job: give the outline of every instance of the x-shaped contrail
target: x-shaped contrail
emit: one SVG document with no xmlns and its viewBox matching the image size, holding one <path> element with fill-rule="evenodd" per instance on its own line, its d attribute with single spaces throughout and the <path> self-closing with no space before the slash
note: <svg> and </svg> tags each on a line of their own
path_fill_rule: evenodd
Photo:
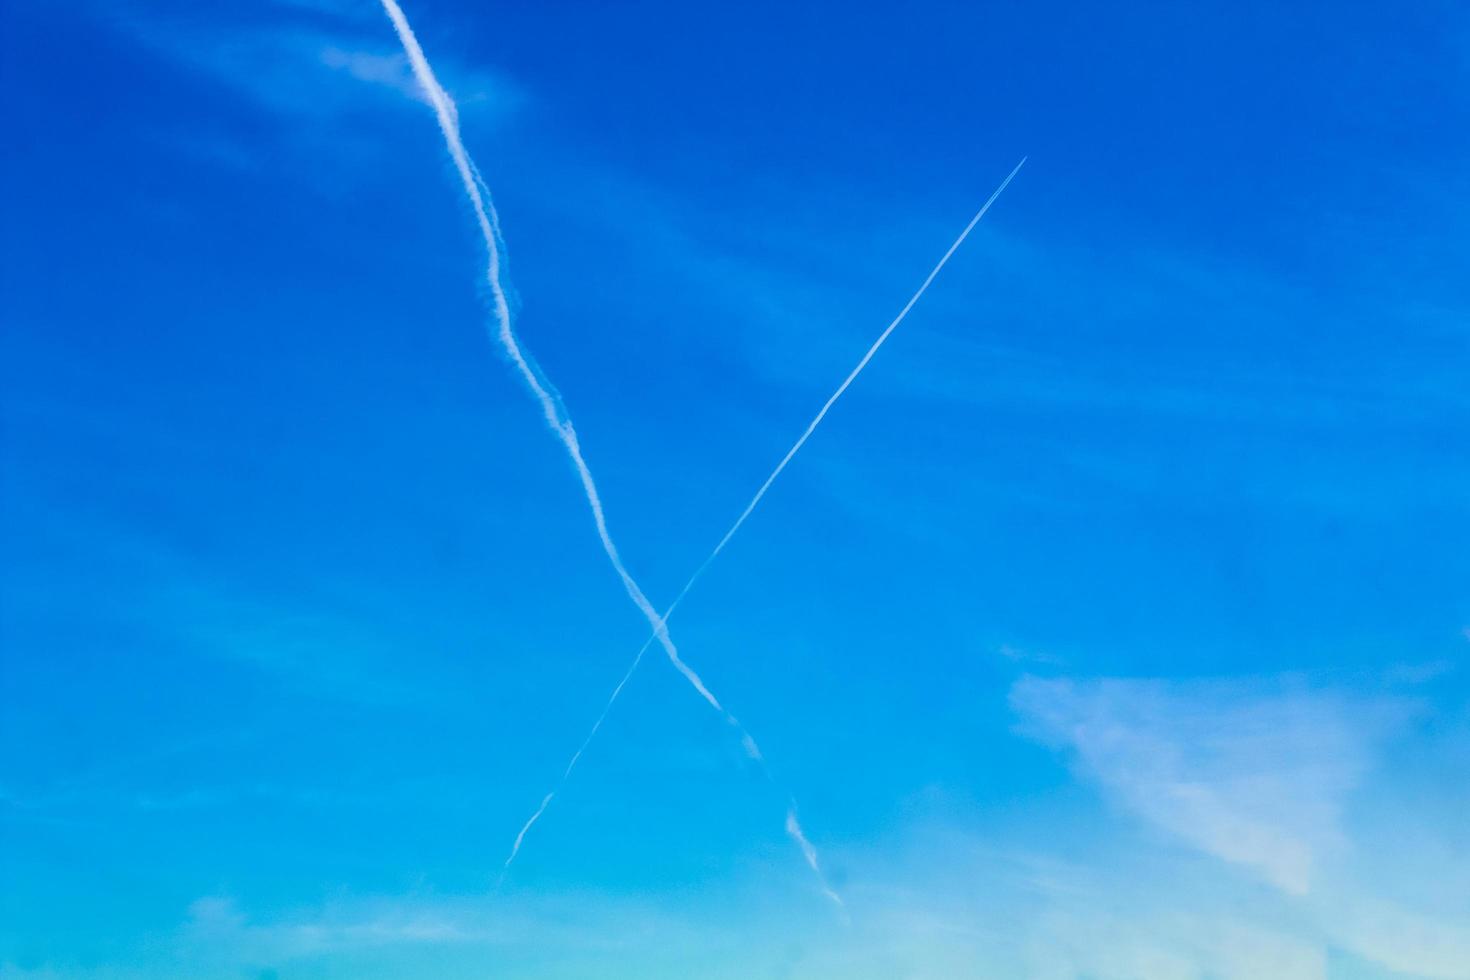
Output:
<svg viewBox="0 0 1470 980">
<path fill-rule="evenodd" d="M 921 297 L 942 268 L 1023 165 L 1023 159 L 986 202 L 906 304 L 815 417 L 661 617 L 625 566 L 608 530 L 601 500 L 567 410 L 515 336 L 501 278 L 501 238 L 498 220 L 487 188 L 464 146 L 454 103 L 438 82 L 397 0 L 380 0 L 402 44 L 416 78 L 434 110 L 448 150 L 474 212 L 488 255 L 486 277 L 490 288 L 497 339 L 539 403 L 546 422 L 563 445 L 580 478 L 602 547 L 631 600 L 650 624 L 651 634 L 616 687 L 590 732 L 568 764 L 555 789 L 548 793 L 516 838 L 505 868 L 509 868 L 529 831 L 568 778 L 648 649 L 656 639 L 670 660 L 696 691 L 738 731 L 745 749 L 771 775 L 753 738 L 680 656 L 667 628 L 667 620 L 708 566 L 718 556 L 832 407 Z M 842 901 L 823 876 L 816 851 L 802 830 L 794 801 L 789 798 L 785 828 L 820 881 L 824 893 L 840 906 Z"/>
<path fill-rule="evenodd" d="M 731 526 L 687 581 L 661 618 L 661 622 L 666 623 L 697 581 L 719 555 L 749 517 L 781 473 L 805 444 L 836 402 L 845 392 L 922 296 L 941 270 L 1027 161 L 1024 157 L 994 191 L 936 264 L 910 299 L 869 348 L 776 466 Z M 580 746 L 571 758 L 555 788 L 547 794 L 517 835 L 505 864 L 507 870 L 518 853 L 527 833 L 545 811 L 572 773 L 584 752 L 598 733 L 609 712 L 636 670 L 656 635 L 652 633 L 635 656 L 608 699 L 602 711 Z M 816 868 L 815 857 L 798 826 L 788 829 L 801 846 L 811 865 Z"/>
</svg>

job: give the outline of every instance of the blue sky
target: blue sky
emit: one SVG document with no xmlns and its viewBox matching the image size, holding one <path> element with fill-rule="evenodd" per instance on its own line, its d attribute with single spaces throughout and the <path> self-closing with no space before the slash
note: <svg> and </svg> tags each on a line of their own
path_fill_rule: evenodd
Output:
<svg viewBox="0 0 1470 980">
<path fill-rule="evenodd" d="M 774 782 L 660 656 L 649 658 L 502 883 L 499 865 L 646 634 L 599 548 L 575 475 L 488 332 L 481 246 L 432 117 L 376 2 L 50 4 L 17 0 L 4 12 L 3 454 L 0 494 L 0 976 L 22 978 L 670 977 L 1465 978 L 1470 967 L 1470 515 L 1470 19 L 1453 3 L 929 4 L 427 3 L 406 6 L 501 210 L 519 333 L 566 400 L 627 563 L 656 604 L 666 603 L 995 184 L 1027 153 L 1022 173 L 681 608 L 672 631 L 686 657 L 762 743 Z M 848 911 L 834 911 L 781 827 L 788 790 Z"/>
</svg>

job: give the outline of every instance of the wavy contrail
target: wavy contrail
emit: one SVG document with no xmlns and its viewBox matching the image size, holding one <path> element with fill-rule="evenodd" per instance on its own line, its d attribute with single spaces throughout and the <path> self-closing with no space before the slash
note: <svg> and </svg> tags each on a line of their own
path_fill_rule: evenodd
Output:
<svg viewBox="0 0 1470 980">
<path fill-rule="evenodd" d="M 938 274 L 1024 165 L 1027 158 L 1023 158 L 993 192 L 933 268 L 916 291 L 825 403 L 758 490 L 735 521 L 691 576 L 660 619 L 665 624 L 696 582 L 719 555 L 751 514 L 777 478 L 807 441 L 835 403 L 841 397 L 927 290 Z M 504 866 L 508 871 L 528 832 L 563 786 L 597 733 L 657 634 L 646 640 L 617 684 L 593 726 L 566 766 L 560 780 L 517 834 L 511 853 Z M 787 832 L 796 840 L 814 871 L 821 876 L 815 852 L 797 822 L 794 806 L 788 812 Z M 828 888 L 828 895 L 841 903 Z"/>
<path fill-rule="evenodd" d="M 513 331 L 509 307 L 500 276 L 502 242 L 498 220 L 486 186 L 464 146 L 460 135 L 457 108 L 436 78 L 397 0 L 380 0 L 405 50 L 416 79 L 434 110 L 447 147 L 474 212 L 488 254 L 487 281 L 491 291 L 497 339 L 540 404 L 546 423 L 561 441 L 580 478 L 604 552 L 633 602 L 644 616 L 672 664 L 714 709 L 739 732 L 743 746 L 753 759 L 764 763 L 757 744 L 733 714 L 720 703 L 696 673 L 681 659 L 664 622 L 626 568 L 607 528 L 602 502 L 567 412 L 529 355 L 521 347 Z M 787 828 L 797 840 L 815 873 L 821 877 L 809 844 L 799 830 L 793 808 L 788 811 Z M 548 794 L 537 814 L 538 818 L 555 794 Z M 525 835 L 524 829 L 515 844 L 517 850 Z M 823 889 L 835 898 L 824 878 Z"/>
<path fill-rule="evenodd" d="M 382 0 L 382 5 L 392 21 L 407 54 L 416 77 L 434 109 L 448 149 L 470 201 L 488 253 L 487 281 L 490 286 L 499 342 L 539 402 L 547 423 L 563 444 L 582 483 L 602 547 L 634 603 L 645 616 L 668 656 L 710 704 L 728 717 L 728 713 L 699 678 L 679 656 L 660 617 L 627 570 L 608 531 L 600 495 L 582 453 L 574 427 L 560 401 L 547 386 L 539 369 L 520 345 L 512 329 L 509 309 L 500 275 L 501 257 L 498 228 L 488 196 L 482 192 L 478 174 L 462 143 L 455 106 L 438 82 L 397 0 Z"/>
</svg>

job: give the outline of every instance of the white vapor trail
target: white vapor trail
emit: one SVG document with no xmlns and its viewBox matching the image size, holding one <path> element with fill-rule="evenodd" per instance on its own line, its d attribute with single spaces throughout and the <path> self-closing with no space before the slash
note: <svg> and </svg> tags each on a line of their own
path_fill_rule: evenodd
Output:
<svg viewBox="0 0 1470 980">
<path fill-rule="evenodd" d="M 434 110 L 448 150 L 471 205 L 488 254 L 487 281 L 491 291 L 497 339 L 540 404 L 546 422 L 564 446 L 580 478 L 602 547 L 630 598 L 648 622 L 657 640 L 673 665 L 698 692 L 738 732 L 749 756 L 765 765 L 758 746 L 734 715 L 720 703 L 696 673 L 681 659 L 666 626 L 624 564 L 608 530 L 600 497 L 569 416 L 513 333 L 509 307 L 501 280 L 501 237 L 499 223 L 487 188 L 461 140 L 456 106 L 436 78 L 397 0 L 380 0 L 410 61 L 414 75 Z M 788 814 L 787 827 L 797 826 L 795 833 L 805 855 L 811 849 L 795 822 L 794 807 Z M 555 794 L 548 794 L 537 813 L 538 818 Z M 820 870 L 809 855 L 808 862 L 820 878 Z M 525 834 L 524 828 L 514 844 L 518 850 Z M 823 878 L 823 889 L 833 894 Z"/>
<path fill-rule="evenodd" d="M 844 906 L 842 899 L 827 883 L 825 876 L 821 870 L 816 850 L 806 837 L 797 819 L 794 805 L 788 809 L 785 827 L 786 831 L 797 843 L 807 863 L 822 882 L 824 894 L 840 907 Z"/>
<path fill-rule="evenodd" d="M 661 622 L 666 623 L 697 581 L 719 555 L 748 518 L 781 473 L 805 444 L 836 402 L 846 391 L 897 327 L 907 316 L 949 260 L 1025 164 L 1027 158 L 1023 157 L 992 193 L 932 269 L 919 287 L 829 398 L 757 491 L 735 521 L 687 581 L 661 618 Z M 655 633 L 642 646 L 609 697 L 596 721 L 568 763 L 559 781 L 520 830 L 504 867 L 508 870 L 527 834 L 568 779 L 585 751 L 599 731 L 609 713 L 655 638 Z M 815 872 L 821 876 L 814 849 L 802 832 L 793 807 L 788 812 L 787 831 L 796 841 Z M 841 902 L 828 888 L 829 896 Z"/>
<path fill-rule="evenodd" d="M 539 402 L 547 423 L 563 444 L 582 483 L 602 547 L 634 603 L 644 615 L 670 659 L 713 708 L 731 717 L 695 672 L 682 661 L 660 617 L 625 566 L 607 528 L 602 503 L 573 426 L 558 398 L 547 388 L 529 356 L 522 349 L 512 329 L 509 308 L 500 278 L 501 255 L 497 222 L 476 170 L 461 141 L 456 110 L 445 90 L 439 85 L 411 28 L 396 0 L 381 0 L 407 53 L 416 77 L 435 110 L 448 149 L 470 201 L 489 256 L 487 275 L 497 327 L 497 339 Z"/>
</svg>

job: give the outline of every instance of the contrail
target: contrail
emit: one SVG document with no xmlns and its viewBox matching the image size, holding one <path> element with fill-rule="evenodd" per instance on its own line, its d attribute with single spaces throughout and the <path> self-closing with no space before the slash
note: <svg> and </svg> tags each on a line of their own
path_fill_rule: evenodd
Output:
<svg viewBox="0 0 1470 980">
<path fill-rule="evenodd" d="M 821 881 L 824 893 L 827 897 L 840 907 L 845 907 L 841 898 L 827 883 L 825 876 L 821 870 L 816 850 L 806 837 L 797 819 L 794 803 L 788 809 L 785 827 L 787 832 L 797 843 L 807 863 Z"/>
<path fill-rule="evenodd" d="M 665 624 L 701 576 L 719 555 L 751 514 L 780 474 L 804 445 L 835 403 L 841 397 L 927 290 L 938 274 L 1022 168 L 1027 160 L 1024 156 L 992 193 L 928 274 L 919 287 L 825 403 L 712 550 L 689 578 L 661 618 Z M 657 633 L 647 639 L 612 692 L 598 718 L 570 760 L 554 789 L 548 794 L 517 835 L 511 853 L 503 866 L 507 871 L 517 855 L 527 833 L 544 812 L 570 776 L 588 746 L 597 734 L 609 713 L 655 638 Z M 788 814 L 787 832 L 796 840 L 814 871 L 821 875 L 815 853 L 796 820 L 794 806 Z M 828 888 L 829 897 L 837 898 Z"/>
<path fill-rule="evenodd" d="M 626 568 L 608 530 L 602 504 L 595 482 L 582 454 L 576 432 L 560 401 L 548 388 L 538 368 L 521 347 L 511 327 L 510 313 L 500 275 L 501 253 L 497 219 L 460 137 L 456 109 L 444 89 L 440 86 L 406 18 L 396 0 L 380 0 L 400 38 L 417 79 L 435 111 L 448 148 L 473 209 L 489 256 L 487 275 L 497 327 L 497 339 L 540 404 L 546 422 L 561 441 L 578 474 L 591 510 L 602 547 L 632 600 L 646 618 L 671 661 L 713 708 L 730 717 L 699 676 L 682 661 L 660 617 Z"/>
<path fill-rule="evenodd" d="M 501 280 L 501 237 L 498 219 L 486 186 L 461 140 L 457 110 L 449 96 L 438 82 L 397 0 L 380 0 L 410 61 L 414 75 L 434 110 L 448 150 L 470 202 L 488 254 L 487 281 L 491 291 L 497 339 L 540 404 L 546 422 L 564 446 L 580 479 L 604 551 L 628 594 L 648 622 L 655 637 L 674 666 L 697 691 L 738 732 L 749 756 L 765 765 L 754 739 L 679 655 L 664 622 L 626 568 L 607 528 L 602 502 L 568 414 L 529 355 L 521 347 L 513 331 L 509 307 Z M 810 848 L 795 822 L 794 809 L 788 815 L 787 828 L 797 827 L 795 834 L 805 853 Z M 536 816 L 543 812 L 554 794 L 548 794 Z M 820 868 L 808 857 L 813 870 L 821 878 Z M 524 829 L 515 842 L 517 850 L 525 835 Z M 823 889 L 833 894 L 823 878 Z"/>
</svg>

